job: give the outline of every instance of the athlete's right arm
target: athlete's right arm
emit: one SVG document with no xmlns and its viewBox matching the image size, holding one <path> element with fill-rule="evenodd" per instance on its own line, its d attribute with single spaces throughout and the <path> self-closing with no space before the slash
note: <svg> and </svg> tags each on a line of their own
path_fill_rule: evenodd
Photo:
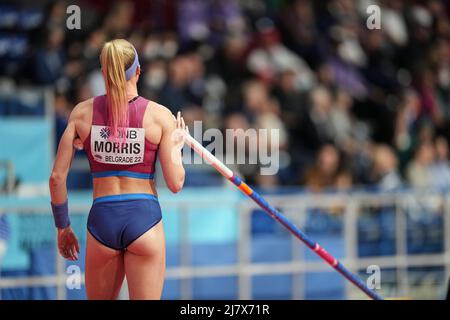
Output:
<svg viewBox="0 0 450 320">
<path fill-rule="evenodd" d="M 67 194 L 66 181 L 70 167 L 74 154 L 73 142 L 77 135 L 75 123 L 76 123 L 76 114 L 75 110 L 70 115 L 67 126 L 60 140 L 51 175 L 49 181 L 49 185 L 52 203 L 57 204 L 63 204 L 67 199 Z"/>
<path fill-rule="evenodd" d="M 67 259 L 74 260 L 78 259 L 77 252 L 80 253 L 78 241 L 70 225 L 70 221 L 68 217 L 68 211 L 67 192 L 66 181 L 74 153 L 73 142 L 77 135 L 76 130 L 76 121 L 79 111 L 77 106 L 72 112 L 69 118 L 68 124 L 61 138 L 55 160 L 51 175 L 49 179 L 49 185 L 51 197 L 52 208 L 58 232 L 58 248 L 61 255 Z"/>
<path fill-rule="evenodd" d="M 164 108 L 161 113 L 161 119 L 162 135 L 159 147 L 158 156 L 159 156 L 164 178 L 169 189 L 175 193 L 179 192 L 183 187 L 185 176 L 185 171 L 182 162 L 181 150 L 184 144 L 184 138 L 181 134 L 186 130 L 185 125 L 180 113 L 177 114 L 177 118 L 176 119 L 168 109 Z"/>
</svg>

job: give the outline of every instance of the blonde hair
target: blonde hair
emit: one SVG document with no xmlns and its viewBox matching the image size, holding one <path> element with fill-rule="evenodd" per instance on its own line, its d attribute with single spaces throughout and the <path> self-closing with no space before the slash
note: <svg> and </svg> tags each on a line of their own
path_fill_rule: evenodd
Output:
<svg viewBox="0 0 450 320">
<path fill-rule="evenodd" d="M 135 58 L 135 50 L 131 43 L 123 39 L 116 39 L 105 43 L 100 54 L 100 59 L 106 91 L 108 116 L 108 125 L 111 129 L 111 138 L 116 139 L 120 136 L 119 129 L 127 127 L 129 123 L 128 114 L 128 103 L 126 91 L 126 83 L 125 70 L 132 65 Z M 125 138 L 125 133 L 122 134 L 123 138 Z"/>
</svg>

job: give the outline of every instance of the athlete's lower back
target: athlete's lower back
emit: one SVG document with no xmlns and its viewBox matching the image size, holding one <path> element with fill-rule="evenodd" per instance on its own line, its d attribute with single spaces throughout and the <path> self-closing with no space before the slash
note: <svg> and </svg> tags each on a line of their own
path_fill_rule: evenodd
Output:
<svg viewBox="0 0 450 320">
<path fill-rule="evenodd" d="M 114 177 L 94 178 L 93 181 L 93 195 L 94 199 L 100 197 L 111 195 L 141 193 L 157 195 L 156 187 L 153 180 L 145 179 L 137 179 L 129 177 L 122 177 L 112 176 Z"/>
</svg>

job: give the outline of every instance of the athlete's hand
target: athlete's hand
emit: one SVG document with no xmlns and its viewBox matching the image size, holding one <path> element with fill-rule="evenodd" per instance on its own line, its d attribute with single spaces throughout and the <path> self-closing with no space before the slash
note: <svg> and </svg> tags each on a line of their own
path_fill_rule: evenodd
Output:
<svg viewBox="0 0 450 320">
<path fill-rule="evenodd" d="M 62 257 L 73 261 L 78 259 L 78 255 L 80 252 L 78 240 L 70 226 L 63 229 L 58 229 L 57 239 L 58 241 L 58 249 Z"/>
<path fill-rule="evenodd" d="M 75 138 L 73 142 L 73 146 L 76 150 L 81 151 L 79 150 L 83 150 L 83 144 L 80 138 Z"/>
<path fill-rule="evenodd" d="M 176 127 L 174 131 L 173 137 L 175 145 L 177 149 L 177 150 L 181 150 L 183 148 L 186 134 L 189 133 L 188 128 L 185 124 L 185 122 L 182 116 L 180 111 L 178 111 L 176 119 L 174 116 L 174 119 Z"/>
</svg>

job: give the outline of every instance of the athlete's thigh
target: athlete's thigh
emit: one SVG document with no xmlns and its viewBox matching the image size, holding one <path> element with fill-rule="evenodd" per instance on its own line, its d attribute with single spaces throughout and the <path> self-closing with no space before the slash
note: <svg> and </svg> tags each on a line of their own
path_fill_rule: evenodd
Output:
<svg viewBox="0 0 450 320">
<path fill-rule="evenodd" d="M 127 249 L 124 255 L 125 267 L 130 299 L 160 299 L 164 282 L 165 266 L 165 241 L 162 220 L 160 222 L 133 242 Z"/>
<path fill-rule="evenodd" d="M 85 278 L 87 297 L 89 299 L 100 299 L 104 300 L 109 299 L 116 299 L 120 290 L 124 277 L 124 256 L 123 252 L 109 248 L 99 242 L 87 231 L 87 243 L 85 269 Z"/>
</svg>

